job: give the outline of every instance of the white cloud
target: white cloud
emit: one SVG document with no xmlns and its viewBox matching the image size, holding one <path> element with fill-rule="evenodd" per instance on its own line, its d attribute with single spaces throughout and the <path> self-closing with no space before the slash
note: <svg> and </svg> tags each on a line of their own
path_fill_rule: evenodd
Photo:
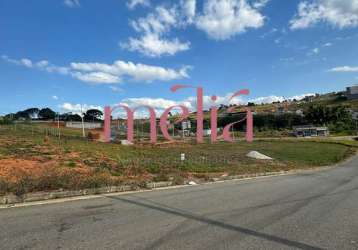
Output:
<svg viewBox="0 0 358 250">
<path fill-rule="evenodd" d="M 196 0 L 181 0 L 181 4 L 183 13 L 186 18 L 188 23 L 193 23 L 196 13 Z"/>
<path fill-rule="evenodd" d="M 150 1 L 148 0 L 129 0 L 127 3 L 127 7 L 132 10 L 138 6 L 142 6 L 146 7 L 150 6 Z"/>
<path fill-rule="evenodd" d="M 138 81 L 152 82 L 156 80 L 161 81 L 167 81 L 181 79 L 189 77 L 186 71 L 191 67 L 185 66 L 178 70 L 143 64 L 137 64 L 130 62 L 116 61 L 112 64 L 90 63 L 71 63 L 71 68 L 76 71 L 83 72 L 102 72 L 113 76 L 122 77 L 128 77 L 133 80 Z"/>
<path fill-rule="evenodd" d="M 70 112 L 74 114 L 78 114 L 81 115 L 87 111 L 87 110 L 92 109 L 97 109 L 101 111 L 103 111 L 103 109 L 101 106 L 82 104 L 72 104 L 67 102 L 62 104 L 59 107 L 62 111 L 66 112 Z"/>
<path fill-rule="evenodd" d="M 178 105 L 178 102 L 171 100 L 160 98 L 150 98 L 145 97 L 141 98 L 129 98 L 123 99 L 121 103 L 134 108 L 140 106 L 148 106 L 152 107 L 156 109 L 165 109 L 171 106 Z"/>
<path fill-rule="evenodd" d="M 254 7 L 259 9 L 260 8 L 261 8 L 265 7 L 270 0 L 259 0 L 253 3 L 253 5 Z"/>
<path fill-rule="evenodd" d="M 73 77 L 85 82 L 91 83 L 110 84 L 117 83 L 121 82 L 121 79 L 117 76 L 113 75 L 103 72 L 94 72 L 86 73 L 78 72 L 74 72 L 73 74 L 72 72 Z"/>
<path fill-rule="evenodd" d="M 85 82 L 99 84 L 108 84 L 121 83 L 123 79 L 134 81 L 152 82 L 155 81 L 168 81 L 189 78 L 188 71 L 192 68 L 189 66 L 184 66 L 179 69 L 164 68 L 164 67 L 148 65 L 139 63 L 127 62 L 119 60 L 114 62 L 113 64 L 97 63 L 82 63 L 73 62 L 67 67 L 58 66 L 50 64 L 48 61 L 44 60 L 34 63 L 29 59 L 16 60 L 3 55 L 2 59 L 10 63 L 30 68 L 34 68 L 52 73 L 72 76 L 74 78 Z"/>
<path fill-rule="evenodd" d="M 64 0 L 64 3 L 66 6 L 72 8 L 81 6 L 80 5 L 80 4 L 79 0 Z"/>
<path fill-rule="evenodd" d="M 122 48 L 128 49 L 130 51 L 137 51 L 147 56 L 152 57 L 159 57 L 163 55 L 174 55 L 179 52 L 187 50 L 191 47 L 189 42 L 180 42 L 178 38 L 175 38 L 171 40 L 162 39 L 156 34 L 147 34 L 138 38 L 129 38 L 128 43 L 120 44 Z"/>
<path fill-rule="evenodd" d="M 26 68 L 31 68 L 33 67 L 33 63 L 30 59 L 26 58 L 23 58 L 19 60 L 14 59 L 7 57 L 9 56 L 3 55 L 1 57 L 3 60 L 8 62 L 11 63 L 18 65 L 28 67 Z"/>
<path fill-rule="evenodd" d="M 252 99 L 251 99 L 248 101 L 256 104 L 260 104 L 264 103 L 263 104 L 275 102 L 281 102 L 285 100 L 285 98 L 281 96 L 280 96 L 270 95 L 272 96 L 259 97 Z"/>
<path fill-rule="evenodd" d="M 59 99 L 58 96 L 54 95 L 52 97 L 53 100 L 58 100 Z"/>
<path fill-rule="evenodd" d="M 123 49 L 127 49 L 131 51 L 137 51 L 147 56 L 154 57 L 159 57 L 163 55 L 173 55 L 181 51 L 189 50 L 190 42 L 182 42 L 177 38 L 170 39 L 166 37 L 167 33 L 174 27 L 178 27 L 183 22 L 179 20 L 181 17 L 177 6 L 167 8 L 160 6 L 155 8 L 155 12 L 150 13 L 146 16 L 130 23 L 135 31 L 141 34 L 139 38 L 130 37 L 128 42 L 120 43 L 120 45 Z"/>
<path fill-rule="evenodd" d="M 272 95 L 270 96 L 260 97 L 249 100 L 249 102 L 252 102 L 256 104 L 269 104 L 275 102 L 281 102 L 287 100 L 301 100 L 308 96 L 313 96 L 316 94 L 310 93 L 305 93 L 307 94 L 298 95 L 286 98 L 287 97 Z"/>
<path fill-rule="evenodd" d="M 29 68 L 31 68 L 33 65 L 31 60 L 24 58 L 25 59 L 21 59 L 20 62 L 21 64 Z"/>
<path fill-rule="evenodd" d="M 204 9 L 202 13 L 197 12 L 197 0 L 181 0 L 170 6 L 158 5 L 154 10 L 146 16 L 130 22 L 130 24 L 136 32 L 140 33 L 139 37 L 130 37 L 127 42 L 123 42 L 119 43 L 122 48 L 132 51 L 137 51 L 147 56 L 154 57 L 159 57 L 165 55 L 175 55 L 176 53 L 190 49 L 190 42 L 186 41 L 181 41 L 176 37 L 170 37 L 171 29 L 183 29 L 192 25 L 205 32 L 212 38 L 219 40 L 224 40 L 244 32 L 250 28 L 260 28 L 264 23 L 264 16 L 260 13 L 260 9 L 266 5 L 269 0 L 257 0 L 253 1 L 245 0 L 204 0 Z"/>
<path fill-rule="evenodd" d="M 333 45 L 332 43 L 328 42 L 329 43 L 326 43 L 322 46 L 326 47 L 329 47 Z"/>
<path fill-rule="evenodd" d="M 260 13 L 258 8 L 253 6 L 245 0 L 207 0 L 204 4 L 204 9 L 203 14 L 199 15 L 196 22 L 197 28 L 204 31 L 212 38 L 218 40 L 223 40 L 228 39 L 238 34 L 246 32 L 247 29 L 252 28 L 258 28 L 263 26 L 264 24 L 265 17 Z M 259 1 L 263 4 L 265 2 Z"/>
<path fill-rule="evenodd" d="M 181 103 L 176 101 L 167 99 L 159 98 L 140 97 L 142 98 L 127 98 L 122 100 L 118 104 L 127 106 L 131 108 L 131 109 L 136 108 L 142 106 L 149 106 L 153 108 L 154 108 L 157 117 L 161 117 L 160 116 L 165 109 L 175 105 L 179 105 Z M 135 118 L 145 118 L 149 116 L 147 109 L 143 108 L 139 108 L 135 113 Z M 124 110 L 120 109 L 116 109 L 112 115 L 116 118 L 119 117 L 124 118 L 126 117 L 126 113 Z"/>
<path fill-rule="evenodd" d="M 109 86 L 109 87 L 113 92 L 122 93 L 125 91 L 123 89 L 118 87 L 119 86 Z"/>
<path fill-rule="evenodd" d="M 64 75 L 66 75 L 70 74 L 70 69 L 68 67 L 64 67 L 52 65 L 50 65 L 43 68 L 43 69 L 50 73 L 56 73 Z"/>
<path fill-rule="evenodd" d="M 43 60 L 36 63 L 36 65 L 37 67 L 42 68 L 47 68 L 45 67 L 49 66 L 49 62 L 47 60 Z"/>
<path fill-rule="evenodd" d="M 299 101 L 300 100 L 304 99 L 306 97 L 311 96 L 315 96 L 315 93 L 307 93 L 305 94 L 297 95 L 289 97 L 288 100 L 294 100 L 294 99 Z"/>
<path fill-rule="evenodd" d="M 358 67 L 344 66 L 339 66 L 341 67 L 336 67 L 329 70 L 331 72 L 358 72 Z"/>
<path fill-rule="evenodd" d="M 38 62 L 34 62 L 31 60 L 26 58 L 18 59 L 20 60 L 9 58 L 8 56 L 4 55 L 1 58 L 5 61 L 9 62 L 10 63 L 29 68 L 35 68 L 40 70 L 44 70 L 50 73 L 54 73 L 53 72 L 65 75 L 69 74 L 69 68 L 65 67 L 61 67 L 53 65 L 52 65 L 46 60 L 42 60 Z"/>
<path fill-rule="evenodd" d="M 310 27 L 320 22 L 325 22 L 335 27 L 341 28 L 354 27 L 358 26 L 358 0 L 314 0 L 310 1 L 301 1 L 298 7 L 298 12 L 294 18 L 290 22 L 290 29 L 302 29 Z"/>
</svg>

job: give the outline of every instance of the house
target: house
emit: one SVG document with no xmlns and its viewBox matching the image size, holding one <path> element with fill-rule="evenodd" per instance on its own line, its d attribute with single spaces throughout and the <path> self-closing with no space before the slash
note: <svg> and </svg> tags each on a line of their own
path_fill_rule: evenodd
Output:
<svg viewBox="0 0 358 250">
<path fill-rule="evenodd" d="M 297 137 L 311 137 L 324 136 L 328 136 L 329 134 L 329 129 L 326 127 L 319 127 L 308 125 L 302 125 L 304 126 L 300 126 L 294 127 L 294 135 Z"/>
<path fill-rule="evenodd" d="M 345 96 L 346 96 L 348 100 L 358 100 L 358 85 L 354 85 L 356 86 L 347 87 L 346 90 Z"/>
</svg>

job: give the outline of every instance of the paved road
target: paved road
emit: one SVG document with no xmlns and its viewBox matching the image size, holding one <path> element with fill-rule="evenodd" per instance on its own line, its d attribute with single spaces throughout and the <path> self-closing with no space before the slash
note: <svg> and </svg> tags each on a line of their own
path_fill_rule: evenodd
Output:
<svg viewBox="0 0 358 250">
<path fill-rule="evenodd" d="M 358 156 L 351 161 L 337 168 L 319 172 L 241 181 L 235 181 L 167 190 L 115 196 L 56 204 L 0 210 L 0 249 L 164 249 L 358 249 Z"/>
</svg>

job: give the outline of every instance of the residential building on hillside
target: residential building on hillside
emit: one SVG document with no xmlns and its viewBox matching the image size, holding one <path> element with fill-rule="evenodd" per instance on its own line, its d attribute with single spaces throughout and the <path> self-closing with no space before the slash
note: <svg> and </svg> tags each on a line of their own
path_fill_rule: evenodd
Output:
<svg viewBox="0 0 358 250">
<path fill-rule="evenodd" d="M 347 87 L 346 90 L 346 96 L 348 100 L 358 100 L 358 85 L 354 85 L 356 86 Z"/>
</svg>

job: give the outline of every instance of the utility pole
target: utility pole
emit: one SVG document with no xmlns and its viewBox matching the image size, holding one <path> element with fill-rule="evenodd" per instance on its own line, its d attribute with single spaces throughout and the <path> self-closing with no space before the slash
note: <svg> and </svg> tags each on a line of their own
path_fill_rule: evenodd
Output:
<svg viewBox="0 0 358 250">
<path fill-rule="evenodd" d="M 60 114 L 58 111 L 58 117 L 57 115 L 58 119 L 57 125 L 58 129 L 58 135 L 59 141 L 61 139 L 60 126 Z"/>
<path fill-rule="evenodd" d="M 82 127 L 82 134 L 83 138 L 85 138 L 85 134 L 84 119 L 84 115 L 82 107 L 82 103 L 81 106 L 81 113 Z"/>
</svg>

